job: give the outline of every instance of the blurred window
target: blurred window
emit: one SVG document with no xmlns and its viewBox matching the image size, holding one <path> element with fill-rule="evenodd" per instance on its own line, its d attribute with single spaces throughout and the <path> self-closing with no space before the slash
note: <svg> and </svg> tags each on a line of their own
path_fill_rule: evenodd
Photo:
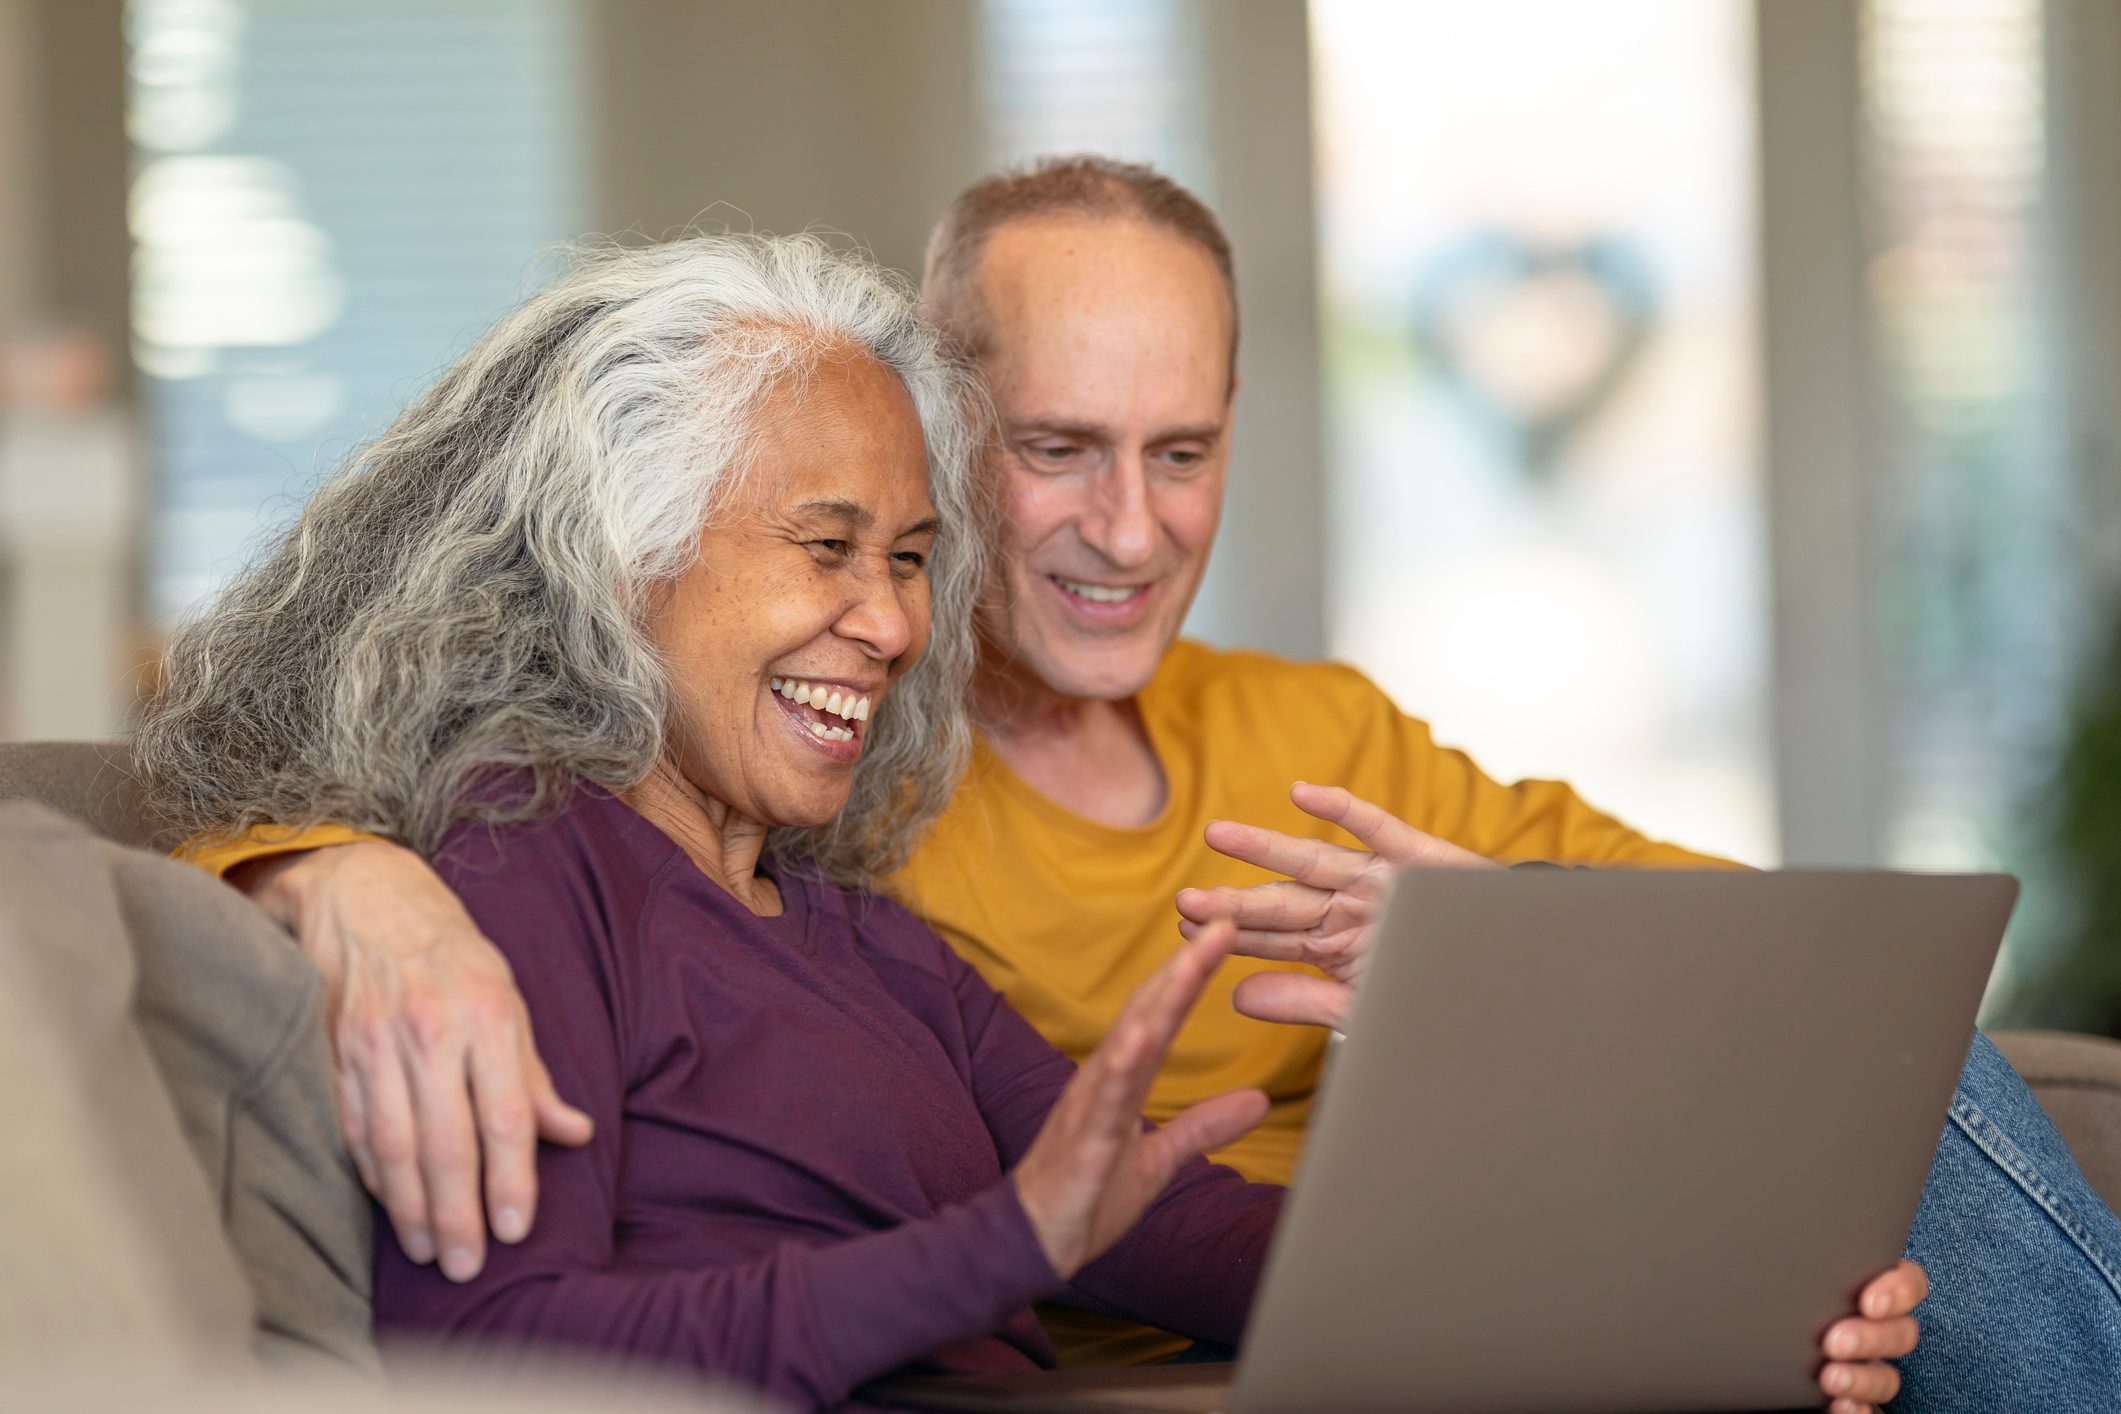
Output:
<svg viewBox="0 0 2121 1414">
<path fill-rule="evenodd" d="M 1889 809 L 1888 858 L 1903 866 L 1974 867 L 2012 861 L 2020 846 L 2020 802 L 2040 784 L 2051 758 L 2071 651 L 2067 506 L 2052 369 L 2043 367 L 2044 72 L 2041 0 L 1868 0 L 1864 12 L 1864 110 L 1870 269 L 1886 454 L 1884 613 L 1897 765 Z"/>
<path fill-rule="evenodd" d="M 1201 0 L 982 0 L 979 10 L 980 90 L 989 161 L 1000 166 L 1044 155 L 1090 152 L 1151 163 L 1212 201 L 1213 186 L 1208 117 L 1204 105 Z"/>
<path fill-rule="evenodd" d="M 1654 834 L 1761 863 L 1777 853 L 1765 718 L 1767 601 L 1757 399 L 1750 6 L 1743 0 L 1312 0 L 1330 466 L 1328 626 L 1332 652 L 1371 673 L 1404 706 L 1499 777 L 1566 777 L 1596 803 Z"/>
<path fill-rule="evenodd" d="M 245 544 L 292 512 L 322 471 L 380 428 L 424 383 L 526 289 L 539 250 L 578 233 L 582 222 L 580 34 L 575 0 L 130 0 L 130 126 L 136 157 L 130 216 L 135 246 L 134 327 L 158 478 L 149 586 L 151 611 L 163 619 L 206 596 L 239 562 Z"/>
</svg>

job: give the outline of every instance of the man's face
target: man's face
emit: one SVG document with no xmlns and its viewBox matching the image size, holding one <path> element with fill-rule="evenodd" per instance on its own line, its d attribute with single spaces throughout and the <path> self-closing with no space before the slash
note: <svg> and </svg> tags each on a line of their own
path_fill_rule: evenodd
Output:
<svg viewBox="0 0 2121 1414">
<path fill-rule="evenodd" d="M 1184 237 L 1129 219 L 1038 218 L 1007 224 L 990 235 L 977 275 L 987 331 L 985 367 L 1001 422 L 999 477 L 1005 499 L 1002 565 L 1004 600 L 988 612 L 986 627 L 1014 668 L 1066 696 L 1118 701 L 1142 689 L 1175 638 L 1203 573 L 1219 517 L 1226 472 L 1233 313 L 1212 256 Z"/>
</svg>

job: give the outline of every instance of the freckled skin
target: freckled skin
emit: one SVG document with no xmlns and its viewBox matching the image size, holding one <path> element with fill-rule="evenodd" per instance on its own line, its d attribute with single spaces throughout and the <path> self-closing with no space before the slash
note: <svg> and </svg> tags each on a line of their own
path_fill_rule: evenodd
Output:
<svg viewBox="0 0 2121 1414">
<path fill-rule="evenodd" d="M 1195 242 L 1132 219 L 1038 218 L 1009 223 L 991 234 L 977 272 L 987 347 L 982 361 L 1002 423 L 1000 480 L 1006 502 L 1003 569 L 1009 604 L 986 626 L 1021 680 L 1065 697 L 1116 701 L 1143 687 L 1176 635 L 1204 571 L 1219 518 L 1226 471 L 1233 315 L 1213 258 Z M 1120 628 L 1083 624 L 1054 596 L 1051 575 L 1097 583 L 1154 585 L 1146 616 Z M 1062 436 L 1043 435 L 1061 423 L 1090 431 Z"/>
<path fill-rule="evenodd" d="M 829 760 L 797 738 L 767 684 L 774 675 L 841 681 L 869 688 L 875 714 L 888 710 L 883 689 L 915 663 L 928 642 L 931 604 L 924 566 L 933 541 L 922 432 L 913 402 L 895 375 L 868 355 L 845 350 L 824 363 L 803 383 L 772 396 L 760 414 L 754 475 L 747 498 L 701 532 L 699 560 L 653 596 L 648 632 L 670 668 L 674 694 L 672 758 L 685 783 L 718 805 L 767 826 L 823 824 L 839 812 L 849 793 L 851 766 Z"/>
</svg>

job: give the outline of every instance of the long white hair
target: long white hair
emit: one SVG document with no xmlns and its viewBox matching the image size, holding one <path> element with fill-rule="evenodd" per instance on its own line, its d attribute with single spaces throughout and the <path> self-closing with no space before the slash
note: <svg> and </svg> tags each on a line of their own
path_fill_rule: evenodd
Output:
<svg viewBox="0 0 2121 1414">
<path fill-rule="evenodd" d="M 313 495 L 298 520 L 174 639 L 135 744 L 149 794 L 174 829 L 223 838 L 262 823 L 342 822 L 431 853 L 454 822 L 473 817 L 501 824 L 543 813 L 577 780 L 621 791 L 640 783 L 665 749 L 669 695 L 664 668 L 642 629 L 648 589 L 692 564 L 701 531 L 750 470 L 755 417 L 767 394 L 836 349 L 865 349 L 903 381 L 924 429 L 930 495 L 942 525 L 930 564 L 933 624 L 928 648 L 871 726 L 842 816 L 819 830 L 781 831 L 773 844 L 840 881 L 867 887 L 898 866 L 947 799 L 970 747 L 964 707 L 989 519 L 977 462 L 987 427 L 978 377 L 919 316 L 906 283 L 817 236 L 710 235 L 645 247 L 579 249 L 562 278 L 506 317 Z M 529 791 L 497 794 L 483 784 L 509 768 L 528 773 Z"/>
</svg>

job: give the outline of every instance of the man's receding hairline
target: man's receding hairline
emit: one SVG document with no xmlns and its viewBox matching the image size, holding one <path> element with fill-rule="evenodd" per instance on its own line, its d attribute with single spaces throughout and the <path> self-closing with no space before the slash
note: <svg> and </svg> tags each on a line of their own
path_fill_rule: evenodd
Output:
<svg viewBox="0 0 2121 1414">
<path fill-rule="evenodd" d="M 962 191 L 942 213 L 930 235 L 924 259 L 922 296 L 931 314 L 977 354 L 988 353 L 989 314 L 979 288 L 988 250 L 997 231 L 1035 221 L 1098 223 L 1128 220 L 1172 235 L 1207 255 L 1220 280 L 1231 325 L 1233 377 L 1239 317 L 1233 257 L 1229 241 L 1213 211 L 1189 190 L 1145 165 L 1087 155 L 1049 159 L 984 178 Z"/>
</svg>

